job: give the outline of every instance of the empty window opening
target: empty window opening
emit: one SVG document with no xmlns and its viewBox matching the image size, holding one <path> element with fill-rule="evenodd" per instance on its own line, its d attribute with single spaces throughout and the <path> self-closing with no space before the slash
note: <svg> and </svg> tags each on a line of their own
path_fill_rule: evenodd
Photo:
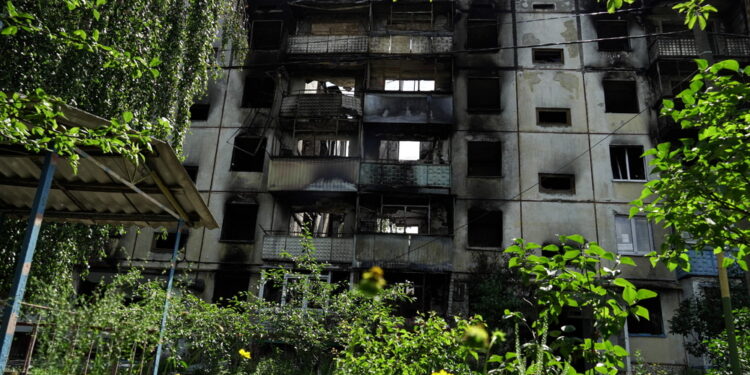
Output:
<svg viewBox="0 0 750 375">
<path fill-rule="evenodd" d="M 224 214 L 221 230 L 221 234 L 220 241 L 227 242 L 236 242 L 243 243 L 252 242 L 255 237 L 256 220 L 258 209 L 258 204 L 239 202 L 230 202 L 225 205 Z"/>
<path fill-rule="evenodd" d="M 564 63 L 564 56 L 563 49 L 541 48 L 532 48 L 532 59 L 533 63 L 542 64 L 560 64 Z"/>
<path fill-rule="evenodd" d="M 234 140 L 230 171 L 257 172 L 262 172 L 265 158 L 266 146 L 266 139 L 257 137 L 237 136 Z"/>
<path fill-rule="evenodd" d="M 468 78 L 467 83 L 467 110 L 492 110 L 496 111 L 501 108 L 500 97 L 500 79 L 495 77 L 478 77 L 474 78 Z"/>
<path fill-rule="evenodd" d="M 643 153 L 643 146 L 610 146 L 610 158 L 614 180 L 630 180 L 643 181 L 646 179 L 644 162 L 641 156 Z"/>
<path fill-rule="evenodd" d="M 653 250 L 653 237 L 651 227 L 648 222 L 646 217 L 640 216 L 636 216 L 631 219 L 626 215 L 615 215 L 616 238 L 617 248 L 618 252 L 640 255 L 645 255 Z"/>
<path fill-rule="evenodd" d="M 355 96 L 355 87 L 351 86 L 343 86 L 339 84 L 329 81 L 323 81 L 313 80 L 305 83 L 304 94 L 309 94 L 337 93 L 348 96 Z"/>
<path fill-rule="evenodd" d="M 251 48 L 257 50 L 279 50 L 281 45 L 283 22 L 281 21 L 253 21 L 252 25 L 251 40 Z"/>
<path fill-rule="evenodd" d="M 539 188 L 540 192 L 549 193 L 575 193 L 575 176 L 570 174 L 539 174 Z"/>
<path fill-rule="evenodd" d="M 379 141 L 377 153 L 378 160 L 408 162 L 408 161 L 432 164 L 444 164 L 448 163 L 448 144 L 445 140 L 435 139 L 436 140 L 420 141 L 382 140 Z"/>
<path fill-rule="evenodd" d="M 420 234 L 425 235 L 437 235 L 450 234 L 452 226 L 451 211 L 452 204 L 450 200 L 440 199 L 434 197 L 410 196 L 394 196 L 374 194 L 364 194 L 360 200 L 358 220 L 359 230 L 364 233 Z"/>
<path fill-rule="evenodd" d="M 405 205 L 383 204 L 382 209 L 382 215 L 378 220 L 377 224 L 379 233 L 414 234 L 428 234 L 429 212 L 429 205 Z"/>
<path fill-rule="evenodd" d="M 598 47 L 599 51 L 626 51 L 630 50 L 628 35 L 628 22 L 623 20 L 599 20 L 594 23 L 598 38 L 617 38 L 619 39 L 603 40 L 598 41 Z"/>
<path fill-rule="evenodd" d="M 537 120 L 537 125 L 565 126 L 571 125 L 571 120 L 570 109 L 564 108 L 536 108 Z"/>
<path fill-rule="evenodd" d="M 498 25 L 496 20 L 469 20 L 467 26 L 467 34 L 466 49 L 493 49 L 499 47 L 498 38 Z"/>
<path fill-rule="evenodd" d="M 198 166 L 194 165 L 185 165 L 184 167 L 189 177 L 193 183 L 196 183 L 197 179 L 198 170 Z"/>
<path fill-rule="evenodd" d="M 603 80 L 603 86 L 605 101 L 605 111 L 609 113 L 639 113 L 639 108 L 636 85 L 636 81 L 612 80 Z"/>
<path fill-rule="evenodd" d="M 214 273 L 214 288 L 212 302 L 224 306 L 230 305 L 229 301 L 236 297 L 240 298 L 241 294 L 247 292 L 249 288 L 250 276 L 250 272 L 245 272 L 229 271 L 231 272 L 225 270 Z"/>
<path fill-rule="evenodd" d="M 154 233 L 152 252 L 166 253 L 170 253 L 173 251 L 176 240 L 177 234 L 176 232 L 168 232 L 166 236 L 160 231 Z M 188 236 L 189 232 L 184 231 L 181 236 L 178 249 L 184 249 Z"/>
<path fill-rule="evenodd" d="M 195 121 L 206 121 L 208 118 L 210 107 L 209 103 L 195 103 L 189 108 L 190 114 L 190 120 Z"/>
<path fill-rule="evenodd" d="M 394 91 L 417 92 L 426 92 L 435 91 L 435 80 L 405 80 L 389 79 L 385 79 L 385 91 Z"/>
<path fill-rule="evenodd" d="M 341 139 L 325 139 L 316 138 L 312 139 L 297 139 L 297 149 L 298 155 L 303 156 L 341 157 L 349 157 L 351 143 L 349 140 Z"/>
<path fill-rule="evenodd" d="M 420 159 L 420 141 L 399 141 L 398 161 L 414 161 Z"/>
<path fill-rule="evenodd" d="M 628 316 L 628 334 L 633 335 L 662 335 L 665 333 L 662 315 L 660 296 L 656 296 L 656 297 L 638 301 L 637 305 L 644 307 L 649 311 L 649 318 L 647 321 L 644 317 Z"/>
<path fill-rule="evenodd" d="M 293 212 L 290 218 L 289 231 L 289 235 L 301 235 L 304 233 L 303 229 L 306 228 L 313 237 L 341 237 L 344 235 L 345 219 L 346 214 L 340 213 L 331 213 L 311 211 L 300 211 Z"/>
<path fill-rule="evenodd" d="M 501 143 L 496 141 L 471 141 L 467 143 L 468 153 L 467 152 L 468 161 L 468 167 L 467 174 L 471 177 L 498 177 L 502 176 L 502 152 Z"/>
<path fill-rule="evenodd" d="M 532 5 L 532 9 L 535 10 L 554 10 L 555 8 L 555 4 L 551 3 L 536 3 Z"/>
<path fill-rule="evenodd" d="M 473 208 L 468 211 L 468 243 L 469 247 L 502 247 L 502 211 L 493 211 Z"/>
<path fill-rule="evenodd" d="M 243 107 L 258 108 L 269 108 L 272 106 L 275 92 L 275 82 L 271 77 L 265 76 L 248 76 L 245 81 L 241 106 Z"/>
</svg>

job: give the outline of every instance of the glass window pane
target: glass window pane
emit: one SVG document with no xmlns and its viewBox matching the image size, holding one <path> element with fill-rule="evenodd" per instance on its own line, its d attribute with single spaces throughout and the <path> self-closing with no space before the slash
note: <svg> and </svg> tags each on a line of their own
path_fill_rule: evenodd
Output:
<svg viewBox="0 0 750 375">
<path fill-rule="evenodd" d="M 399 91 L 400 87 L 399 86 L 400 81 L 398 80 L 390 80 L 386 79 L 385 82 L 385 90 L 388 91 Z"/>
<path fill-rule="evenodd" d="M 419 83 L 419 90 L 422 91 L 434 91 L 435 89 L 435 81 L 433 80 L 420 80 Z"/>
<path fill-rule="evenodd" d="M 634 180 L 645 180 L 644 163 L 640 155 L 644 152 L 642 147 L 629 147 L 627 150 L 627 156 L 629 167 L 630 174 L 629 179 Z"/>
<path fill-rule="evenodd" d="M 616 238 L 618 251 L 633 251 L 634 249 L 632 235 L 631 230 L 630 221 L 627 216 L 621 216 L 617 215 L 619 216 L 615 216 Z"/>
<path fill-rule="evenodd" d="M 402 83 L 402 91 L 417 91 L 417 81 L 415 80 L 403 80 Z"/>
<path fill-rule="evenodd" d="M 652 251 L 651 240 L 649 234 L 649 225 L 646 218 L 642 217 L 637 217 L 632 219 L 634 222 L 635 231 L 637 241 L 635 251 L 645 253 Z"/>
</svg>

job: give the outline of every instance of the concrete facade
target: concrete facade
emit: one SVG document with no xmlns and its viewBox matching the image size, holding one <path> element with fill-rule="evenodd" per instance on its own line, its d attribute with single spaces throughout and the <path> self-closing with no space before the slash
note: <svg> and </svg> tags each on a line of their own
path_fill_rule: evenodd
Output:
<svg viewBox="0 0 750 375">
<path fill-rule="evenodd" d="M 245 61 L 233 62 L 209 88 L 207 118 L 195 120 L 185 143 L 185 166 L 197 167 L 196 183 L 223 229 L 190 231 L 180 268 L 189 269 L 196 280 L 196 293 L 210 301 L 242 289 L 257 291 L 261 268 L 285 263 L 278 250 L 297 251 L 294 217 L 320 228 L 315 237 L 319 256 L 338 277 L 356 280 L 361 270 L 377 263 L 399 278 L 417 282 L 428 299 L 421 307 L 454 314 L 466 311 L 466 300 L 453 301 L 473 268 L 477 253 L 498 253 L 518 237 L 538 243 L 555 242 L 558 234 L 580 234 L 610 250 L 632 255 L 641 267 L 626 272 L 626 277 L 660 293 L 662 333 L 628 335 L 631 348 L 641 350 L 646 361 L 675 367 L 700 366 L 700 359 L 687 360 L 682 337 L 669 335 L 668 321 L 685 295 L 676 275 L 660 267 L 652 269 L 643 254 L 660 246 L 663 230 L 624 219 L 649 176 L 642 158 L 614 161 L 622 153 L 649 149 L 670 134 L 657 117 L 658 100 L 673 93 L 665 87 L 687 77 L 671 73 L 674 65 L 691 61 L 690 54 L 656 49 L 666 25 L 680 18 L 659 1 L 645 1 L 612 15 L 602 14 L 603 6 L 587 0 L 327 1 L 299 0 L 277 1 L 250 1 L 250 53 Z M 120 243 L 129 263 L 158 269 L 167 265 L 169 254 L 155 251 L 154 231 L 147 229 L 127 234 Z M 242 219 L 253 226 L 225 230 L 234 202 L 256 216 Z M 747 21 L 715 19 L 716 31 L 747 34 Z M 239 162 L 243 153 L 263 167 L 243 172 Z M 496 232 L 488 238 L 470 238 L 477 223 Z M 622 44 L 603 45 L 595 39 L 605 36 L 622 35 Z M 263 140 L 250 149 L 238 145 L 237 136 Z M 541 185 L 540 174 L 561 178 Z M 743 8 L 739 2 L 721 9 Z M 618 223 L 631 226 L 618 233 Z M 733 57 L 748 57 L 744 49 Z M 626 164 L 628 172 L 613 171 Z M 232 279 L 237 288 L 225 290 Z M 408 147 L 419 156 L 406 156 Z M 491 214 L 473 216 L 472 210 Z"/>
</svg>

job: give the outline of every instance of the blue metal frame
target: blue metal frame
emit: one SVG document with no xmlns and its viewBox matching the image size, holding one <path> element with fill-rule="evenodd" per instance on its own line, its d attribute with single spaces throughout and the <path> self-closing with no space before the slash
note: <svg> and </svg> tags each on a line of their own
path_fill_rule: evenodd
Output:
<svg viewBox="0 0 750 375">
<path fill-rule="evenodd" d="M 173 282 L 179 248 L 182 232 L 182 228 L 184 223 L 183 219 L 179 219 L 177 227 L 176 237 L 171 260 L 166 295 L 162 317 L 159 338 L 154 362 L 153 375 L 158 375 L 158 371 L 161 357 L 163 343 L 166 327 L 166 322 L 168 317 L 168 313 Z"/>
<path fill-rule="evenodd" d="M 12 287 L 10 292 L 11 304 L 6 307 L 3 316 L 1 332 L 3 333 L 2 344 L 0 344 L 0 369 L 5 370 L 13 340 L 17 321 L 23 299 L 37 241 L 53 177 L 59 157 L 53 152 L 46 152 L 39 184 L 37 188 L 28 221 L 26 232 L 18 259 Z"/>
</svg>

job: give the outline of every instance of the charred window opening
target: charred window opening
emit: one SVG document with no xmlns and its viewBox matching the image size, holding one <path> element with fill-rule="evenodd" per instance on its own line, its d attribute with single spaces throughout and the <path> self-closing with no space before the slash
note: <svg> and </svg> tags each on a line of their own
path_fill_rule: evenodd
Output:
<svg viewBox="0 0 750 375">
<path fill-rule="evenodd" d="M 490 49 L 499 47 L 498 39 L 499 30 L 496 13 L 493 6 L 482 4 L 475 4 L 471 6 L 467 23 L 467 40 L 465 46 L 468 49 Z"/>
<path fill-rule="evenodd" d="M 656 297 L 639 301 L 637 305 L 644 307 L 648 310 L 650 319 L 648 320 L 641 317 L 631 316 L 628 317 L 628 333 L 631 335 L 664 335 L 664 328 L 660 297 L 656 295 Z"/>
<path fill-rule="evenodd" d="M 255 50 L 279 50 L 281 45 L 283 22 L 281 21 L 253 21 L 252 25 L 251 40 L 251 48 Z"/>
<path fill-rule="evenodd" d="M 350 152 L 351 140 L 339 139 L 313 137 L 313 139 L 297 139 L 297 154 L 301 156 L 337 157 L 350 157 Z"/>
<path fill-rule="evenodd" d="M 575 193 L 575 176 L 570 174 L 539 174 L 539 191 L 545 193 L 566 193 L 570 194 Z"/>
<path fill-rule="evenodd" d="M 610 146 L 610 158 L 613 175 L 613 179 L 618 180 L 628 180 L 643 181 L 646 179 L 644 162 L 641 156 L 643 153 L 643 146 Z"/>
<path fill-rule="evenodd" d="M 184 167 L 189 177 L 193 183 L 196 183 L 197 181 L 198 168 L 200 168 L 196 165 L 185 165 Z"/>
<path fill-rule="evenodd" d="M 264 164 L 266 148 L 266 138 L 243 136 L 237 136 L 234 140 L 230 171 L 255 172 L 262 172 Z"/>
<path fill-rule="evenodd" d="M 651 228 L 645 216 L 637 216 L 630 218 L 626 215 L 615 215 L 615 221 L 616 239 L 618 252 L 627 254 L 644 255 L 653 251 L 653 236 Z"/>
<path fill-rule="evenodd" d="M 492 211 L 475 208 L 469 210 L 467 218 L 468 222 L 468 247 L 502 247 L 502 242 L 503 223 L 502 216 L 502 211 Z"/>
<path fill-rule="evenodd" d="M 499 111 L 501 108 L 501 89 L 500 78 L 494 77 L 469 77 L 467 81 L 467 110 L 472 111 Z"/>
<path fill-rule="evenodd" d="M 359 214 L 359 231 L 365 233 L 411 234 L 430 235 L 442 235 L 449 234 L 451 230 L 451 223 L 450 200 L 428 196 L 427 198 L 410 196 L 391 196 L 375 194 L 367 194 L 360 197 Z"/>
<path fill-rule="evenodd" d="M 603 86 L 605 101 L 605 111 L 609 113 L 639 113 L 639 108 L 636 85 L 636 81 L 612 80 L 603 80 Z"/>
<path fill-rule="evenodd" d="M 153 241 L 152 252 L 161 253 L 170 253 L 173 251 L 176 240 L 177 234 L 176 232 L 168 232 L 165 237 L 162 232 L 158 231 L 154 234 Z M 181 236 L 178 249 L 184 249 L 188 238 L 189 233 L 188 231 L 184 231 Z"/>
<path fill-rule="evenodd" d="M 205 121 L 208 119 L 210 108 L 210 104 L 206 103 L 195 103 L 189 108 L 190 114 L 190 120 L 195 121 Z"/>
<path fill-rule="evenodd" d="M 502 151 L 501 142 L 493 141 L 471 141 L 467 143 L 468 153 L 468 168 L 467 172 L 470 177 L 502 177 Z"/>
<path fill-rule="evenodd" d="M 242 202 L 228 202 L 225 206 L 220 241 L 227 242 L 248 243 L 254 241 L 255 237 L 255 231 L 258 208 L 257 204 Z"/>
<path fill-rule="evenodd" d="M 305 227 L 313 237 L 342 237 L 344 233 L 346 215 L 342 213 L 334 213 L 310 211 L 298 211 L 291 214 L 289 226 L 289 235 L 302 235 Z"/>
<path fill-rule="evenodd" d="M 214 273 L 214 288 L 212 302 L 220 305 L 221 306 L 229 306 L 229 301 L 236 297 L 240 298 L 241 294 L 248 291 L 250 279 L 250 276 L 249 272 L 244 272 L 230 271 L 222 270 L 224 271 Z"/>
<path fill-rule="evenodd" d="M 602 40 L 598 41 L 598 47 L 599 51 L 630 51 L 630 46 L 628 38 L 628 22 L 623 20 L 599 20 L 594 23 L 598 38 L 620 38 L 622 39 Z"/>
<path fill-rule="evenodd" d="M 421 79 L 417 80 L 403 80 L 385 78 L 385 91 L 393 91 L 416 92 L 428 92 L 435 91 L 435 80 L 425 80 Z"/>
<path fill-rule="evenodd" d="M 532 59 L 533 63 L 542 64 L 564 64 L 564 56 L 563 49 L 549 48 L 532 48 Z"/>
<path fill-rule="evenodd" d="M 547 11 L 551 10 L 555 10 L 555 4 L 551 3 L 536 3 L 532 5 L 532 9 L 538 11 L 543 11 L 547 10 Z"/>
<path fill-rule="evenodd" d="M 241 106 L 247 108 L 268 108 L 272 106 L 275 92 L 275 82 L 271 77 L 265 76 L 248 76 L 245 81 Z"/>
<path fill-rule="evenodd" d="M 537 120 L 537 125 L 563 126 L 567 126 L 571 125 L 571 118 L 570 109 L 566 108 L 536 108 Z"/>
</svg>

